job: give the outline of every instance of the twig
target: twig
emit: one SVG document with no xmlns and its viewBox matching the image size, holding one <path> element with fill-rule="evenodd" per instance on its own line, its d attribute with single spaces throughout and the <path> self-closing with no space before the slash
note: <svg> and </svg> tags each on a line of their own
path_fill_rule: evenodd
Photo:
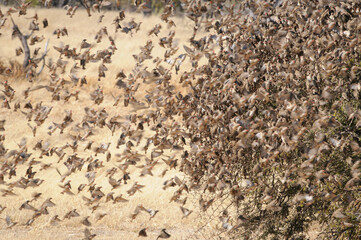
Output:
<svg viewBox="0 0 361 240">
<path fill-rule="evenodd" d="M 22 46 L 24 50 L 24 55 L 25 55 L 23 63 L 23 67 L 25 70 L 28 65 L 29 65 L 31 57 L 30 56 L 30 50 L 28 45 L 27 40 L 32 34 L 33 33 L 32 31 L 29 35 L 25 35 L 25 37 L 22 32 L 21 32 L 19 28 L 15 23 L 12 17 L 10 17 L 11 20 L 13 24 L 13 36 L 15 35 L 20 39 Z"/>
<path fill-rule="evenodd" d="M 45 64 L 45 56 L 47 55 L 48 49 L 47 50 L 49 42 L 50 39 L 48 39 L 46 43 L 44 52 L 42 56 L 41 55 L 40 60 L 43 60 L 43 64 L 39 71 L 38 70 L 37 75 L 41 75 L 39 74 L 43 71 Z"/>
</svg>

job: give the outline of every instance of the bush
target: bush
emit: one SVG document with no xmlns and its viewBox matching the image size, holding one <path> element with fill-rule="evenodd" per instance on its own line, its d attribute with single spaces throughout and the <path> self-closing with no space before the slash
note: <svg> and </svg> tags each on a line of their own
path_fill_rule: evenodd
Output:
<svg viewBox="0 0 361 240">
<path fill-rule="evenodd" d="M 191 59 L 198 54 L 204 54 L 208 60 L 206 64 L 199 66 L 193 60 L 194 74 L 185 73 L 183 77 L 191 87 L 191 91 L 187 96 L 178 95 L 178 109 L 166 109 L 182 116 L 187 135 L 191 136 L 190 151 L 184 154 L 182 169 L 191 176 L 192 185 L 202 185 L 205 192 L 215 199 L 211 204 L 220 198 L 215 193 L 224 191 L 223 186 L 228 186 L 229 196 L 236 210 L 231 214 L 218 211 L 222 226 L 235 238 L 250 236 L 256 232 L 263 238 L 305 239 L 312 224 L 319 223 L 323 232 L 318 236 L 327 239 L 357 239 L 361 236 L 360 211 L 360 165 L 361 144 L 360 133 L 361 120 L 360 97 L 360 48 L 357 33 L 361 4 L 352 0 L 340 7 L 333 4 L 323 5 L 307 1 L 285 1 L 283 5 L 274 7 L 266 3 L 257 5 L 252 3 L 231 7 L 214 3 L 206 3 L 192 14 L 195 22 L 204 14 L 203 7 L 209 11 L 211 5 L 215 10 L 210 20 L 209 35 L 200 39 L 190 38 L 192 49 L 187 51 Z M 310 23 L 317 20 L 318 26 Z M 251 10 L 255 17 L 248 14 Z"/>
</svg>

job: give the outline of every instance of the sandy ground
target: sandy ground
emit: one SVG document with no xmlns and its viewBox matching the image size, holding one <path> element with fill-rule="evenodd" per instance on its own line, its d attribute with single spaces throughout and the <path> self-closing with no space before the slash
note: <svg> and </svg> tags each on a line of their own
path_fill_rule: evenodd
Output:
<svg viewBox="0 0 361 240">
<path fill-rule="evenodd" d="M 132 150 L 141 154 L 140 161 L 128 168 L 131 178 L 127 184 L 121 183 L 120 187 L 113 190 L 108 181 L 107 170 L 120 166 L 125 160 L 121 158 L 125 149 L 124 145 L 117 149 L 116 144 L 119 137 L 122 132 L 122 128 L 117 129 L 113 136 L 107 127 L 93 129 L 94 135 L 78 143 L 78 157 L 86 159 L 91 156 L 102 161 L 104 166 L 96 170 L 95 186 L 101 186 L 105 195 L 112 191 L 116 197 L 120 194 L 130 201 L 122 203 L 105 202 L 105 197 L 100 200 L 98 209 L 94 210 L 84 202 L 83 197 L 90 197 L 88 181 L 85 176 L 87 164 L 81 170 L 71 174 L 62 184 L 57 168 L 62 175 L 68 170 L 61 160 L 59 164 L 57 155 L 40 157 L 40 151 L 32 149 L 40 139 L 51 147 L 60 147 L 73 142 L 72 136 L 85 133 L 75 126 L 83 120 L 85 106 L 97 110 L 105 109 L 109 115 L 108 120 L 113 116 L 120 115 L 120 121 L 125 128 L 130 123 L 127 118 L 130 114 L 147 115 L 147 110 L 136 110 L 131 106 L 123 107 L 123 90 L 115 87 L 115 75 L 122 69 L 126 75 L 132 72 L 135 62 L 132 55 L 140 53 L 140 47 L 145 45 L 148 40 L 153 40 L 152 56 L 163 58 L 166 50 L 158 45 L 159 38 L 153 35 L 148 37 L 148 32 L 159 22 L 162 26 L 159 37 L 166 37 L 171 29 L 176 31 L 174 41 L 179 48 L 177 55 L 184 52 L 183 46 L 192 33 L 192 26 L 188 18 L 173 17 L 176 28 L 168 29 L 166 24 L 161 22 L 157 16 L 144 18 L 141 14 L 127 13 L 122 25 L 132 20 L 142 23 L 140 31 L 132 35 L 114 31 L 113 19 L 117 16 L 118 12 L 95 12 L 88 18 L 86 12 L 79 9 L 73 18 L 67 17 L 65 9 L 29 9 L 26 16 L 11 15 L 25 35 L 29 33 L 28 27 L 31 20 L 27 20 L 37 12 L 41 30 L 34 35 L 45 37 L 43 41 L 29 47 L 33 50 L 39 46 L 41 55 L 48 38 L 50 43 L 47 61 L 57 61 L 59 54 L 53 47 L 67 44 L 78 49 L 83 38 L 92 44 L 92 52 L 107 48 L 110 44 L 106 36 L 101 43 L 95 43 L 94 36 L 103 27 L 107 27 L 109 35 L 113 37 L 118 49 L 112 59 L 112 63 L 107 65 L 106 77 L 99 82 L 97 78 L 99 63 L 89 63 L 85 70 L 77 70 L 77 77 L 87 76 L 88 84 L 82 87 L 67 84 L 61 91 L 62 95 L 79 91 L 79 100 L 75 101 L 73 97 L 68 101 L 51 101 L 51 93 L 44 89 L 31 92 L 25 100 L 23 93 L 26 89 L 50 83 L 47 70 L 31 83 L 23 79 L 10 76 L 0 76 L 0 82 L 8 81 L 11 87 L 16 91 L 10 109 L 0 107 L 0 120 L 6 120 L 5 131 L 0 133 L 6 136 L 4 146 L 10 150 L 19 150 L 19 144 L 24 138 L 31 157 L 40 162 L 32 167 L 36 173 L 35 177 L 45 181 L 39 186 L 23 188 L 14 187 L 12 191 L 17 195 L 0 195 L 0 206 L 7 207 L 0 214 L 0 239 L 83 239 L 85 226 L 80 223 L 87 215 L 92 224 L 89 228 L 92 233 L 96 234 L 96 239 L 139 239 L 138 234 L 140 229 L 147 228 L 148 239 L 156 239 L 163 227 L 171 234 L 171 239 L 225 239 L 225 234 L 220 234 L 220 225 L 215 213 L 221 212 L 227 204 L 221 201 L 214 203 L 206 213 L 199 212 L 198 199 L 194 197 L 195 193 L 183 194 L 182 198 L 188 197 L 184 206 L 194 212 L 183 219 L 179 203 L 169 201 L 178 187 L 170 187 L 163 191 L 163 183 L 177 175 L 181 180 L 186 177 L 175 169 L 167 171 L 165 175 L 161 176 L 162 172 L 169 168 L 162 160 L 174 154 L 179 159 L 182 152 L 166 150 L 153 170 L 153 176 L 140 176 L 141 168 L 145 163 L 145 157 L 150 158 L 151 146 L 146 154 L 143 149 L 147 138 L 156 136 L 152 126 L 145 126 L 142 139 Z M 15 49 L 20 46 L 20 40 L 11 38 L 11 22 L 9 18 L 0 31 L 0 58 L 1 62 L 15 61 L 22 63 L 24 55 L 16 56 Z M 25 115 L 20 110 L 14 111 L 14 103 L 20 103 L 22 111 L 29 112 L 22 107 L 30 101 L 33 106 L 40 103 L 53 108 L 49 116 L 42 125 L 38 126 L 35 138 L 28 124 L 34 127 L 36 122 L 27 120 Z M 23 226 L 34 215 L 32 210 L 18 210 L 26 200 L 32 200 L 32 193 L 42 193 L 38 200 L 29 203 L 37 209 L 50 196 L 56 206 L 48 209 L 49 214 L 40 216 L 29 226 Z M 108 163 L 104 154 L 95 155 L 92 150 L 83 150 L 89 141 L 94 141 L 93 148 L 103 143 L 111 143 L 109 151 L 113 157 Z M 49 136 L 48 132 L 53 122 L 60 123 L 66 115 L 65 110 L 73 111 L 73 122 L 60 134 L 59 129 Z M 5 184 L 0 184 L 0 190 L 9 189 L 8 184 L 14 183 L 25 175 L 28 166 L 28 162 L 16 166 L 16 176 L 10 178 L 5 174 Z M 152 220 L 147 212 L 141 212 L 134 221 L 129 217 L 139 203 L 148 208 L 160 210 Z M 155 84 L 144 84 L 140 81 L 140 85 L 135 97 L 145 103 L 144 95 L 157 89 Z M 104 90 L 104 100 L 99 106 L 90 100 L 90 93 L 99 87 Z M 135 182 L 146 185 L 142 190 L 129 197 L 127 191 Z M 173 73 L 171 82 L 179 91 L 186 92 L 187 88 L 178 83 L 180 75 Z M 59 186 L 70 179 L 73 195 L 61 194 L 63 189 Z M 74 65 L 74 60 L 63 58 L 67 63 L 66 72 L 61 76 L 70 81 L 70 68 Z M 67 27 L 69 35 L 57 38 L 53 33 L 56 29 Z M 75 208 L 81 216 L 63 220 L 66 213 Z M 316 239 L 319 225 L 314 225 L 309 234 L 310 239 Z M 9 229 L 5 221 L 6 215 L 18 224 Z M 52 225 L 50 221 L 57 214 L 62 221 L 56 225 Z M 41 22 L 44 18 L 48 18 L 49 28 L 42 29 Z M 150 71 L 156 65 L 150 60 L 144 63 Z M 180 72 L 191 69 L 190 63 L 185 62 Z M 113 106 L 115 100 L 113 96 L 122 96 L 118 106 Z M 119 169 L 112 178 L 118 179 L 123 176 Z M 80 184 L 86 184 L 85 189 L 79 193 L 77 189 Z M 97 214 L 107 214 L 103 219 L 96 221 Z M 74 152 L 67 147 L 65 159 Z M 105 15 L 101 24 L 98 20 L 101 13 Z M 4 157 L 0 157 L 0 162 L 12 161 Z M 41 170 L 44 164 L 50 164 L 49 168 Z M 2 12 L 6 12 L 7 8 L 0 5 Z M 161 65 L 168 67 L 168 63 L 162 61 Z M 170 125 L 164 128 L 175 127 Z"/>
<path fill-rule="evenodd" d="M 85 11 L 79 10 L 72 19 L 65 15 L 67 11 L 60 9 L 28 9 L 28 15 L 19 17 L 13 13 L 14 20 L 23 32 L 27 35 L 30 19 L 25 19 L 38 13 L 40 23 L 45 16 L 49 22 L 49 27 L 44 29 L 40 25 L 40 31 L 35 34 L 46 38 L 30 48 L 41 47 L 40 55 L 44 48 L 46 39 L 50 39 L 48 60 L 56 61 L 60 54 L 52 47 L 67 44 L 78 49 L 83 38 L 94 45 L 92 50 L 103 49 L 110 45 L 105 37 L 101 43 L 95 43 L 94 36 L 102 27 L 107 26 L 109 35 L 113 36 L 118 50 L 114 56 L 104 79 L 97 81 L 97 70 L 100 63 L 90 63 L 85 70 L 79 70 L 77 76 L 87 75 L 88 85 L 82 87 L 66 85 L 61 93 L 79 91 L 79 101 L 72 98 L 68 101 L 51 101 L 51 94 L 45 88 L 31 92 L 26 100 L 23 93 L 26 88 L 49 84 L 48 76 L 46 70 L 39 78 L 30 83 L 23 79 L 16 79 L 12 77 L 0 76 L 0 82 L 8 81 L 11 87 L 16 91 L 10 109 L 0 108 L 0 120 L 6 120 L 5 131 L 0 133 L 6 136 L 4 146 L 10 150 L 19 149 L 18 144 L 25 138 L 28 151 L 39 164 L 33 165 L 33 171 L 37 172 L 35 177 L 45 180 L 39 187 L 13 188 L 14 196 L 0 196 L 0 205 L 7 208 L 0 214 L 0 239 L 82 239 L 85 226 L 80 223 L 87 215 L 92 225 L 89 230 L 97 235 L 95 239 L 138 239 L 138 231 L 146 227 L 150 239 L 155 239 L 164 227 L 175 239 L 199 239 L 211 237 L 214 226 L 201 228 L 205 235 L 194 235 L 198 228 L 203 225 L 192 195 L 183 195 L 189 199 L 184 206 L 194 211 L 189 217 L 183 219 L 179 204 L 169 200 L 178 187 L 162 189 L 164 181 L 177 175 L 181 179 L 185 178 L 183 174 L 174 169 L 170 170 L 162 177 L 163 170 L 168 168 L 161 159 L 174 154 L 178 156 L 183 152 L 166 150 L 153 171 L 153 176 L 140 177 L 140 168 L 145 162 L 145 157 L 150 158 L 151 148 L 147 152 L 141 151 L 147 138 L 156 135 L 150 127 L 145 127 L 139 146 L 132 149 L 142 154 L 141 159 L 135 166 L 130 166 L 128 170 L 131 176 L 127 184 L 121 183 L 120 187 L 113 190 L 106 175 L 106 171 L 121 164 L 126 160 L 119 160 L 126 146 L 116 149 L 116 143 L 123 129 L 117 129 L 113 136 L 107 127 L 93 129 L 94 135 L 79 143 L 77 154 L 82 158 L 94 157 L 102 161 L 104 166 L 97 169 L 95 184 L 102 187 L 102 191 L 106 194 L 113 191 L 115 196 L 121 194 L 130 201 L 122 203 L 105 202 L 105 197 L 100 200 L 98 208 L 92 213 L 91 206 L 87 206 L 82 198 L 91 196 L 86 187 L 80 194 L 77 189 L 80 184 L 89 184 L 86 175 L 86 163 L 83 169 L 72 174 L 64 181 L 71 180 L 72 191 L 75 195 L 61 194 L 61 178 L 56 169 L 62 174 L 68 170 L 62 161 L 59 164 L 57 155 L 40 157 L 40 151 L 32 149 L 39 140 L 48 143 L 50 147 L 60 147 L 72 142 L 71 136 L 85 133 L 75 127 L 83 119 L 85 106 L 98 110 L 105 108 L 110 117 L 120 114 L 122 123 L 126 126 L 130 122 L 125 118 L 130 114 L 142 115 L 146 110 L 135 111 L 131 106 L 124 107 L 121 100 L 118 106 L 114 106 L 114 96 L 123 95 L 123 91 L 115 87 L 115 74 L 122 69 L 126 74 L 130 74 L 135 62 L 131 54 L 140 52 L 139 47 L 144 46 L 148 39 L 152 40 L 154 45 L 153 56 L 163 57 L 165 49 L 158 46 L 158 38 L 154 36 L 148 37 L 148 31 L 156 24 L 160 22 L 157 17 L 144 18 L 137 13 L 126 14 L 125 23 L 133 19 L 137 22 L 142 21 L 141 31 L 133 34 L 115 33 L 112 21 L 118 12 L 106 12 L 102 23 L 98 23 L 99 13 L 94 13 L 89 19 Z M 38 126 L 35 138 L 28 124 L 35 126 L 34 121 L 27 121 L 26 117 L 20 110 L 14 111 L 13 107 L 14 103 L 20 103 L 22 111 L 26 111 L 23 107 L 29 100 L 33 106 L 41 102 L 43 106 L 53 107 L 49 116 L 42 125 Z M 11 39 L 11 23 L 9 19 L 0 31 L 0 59 L 4 62 L 11 60 L 22 62 L 23 55 L 16 57 L 15 48 L 21 46 L 18 39 Z M 34 192 L 43 193 L 37 200 L 29 203 L 37 209 L 47 198 L 51 197 L 56 206 L 48 209 L 50 214 L 40 216 L 29 226 L 23 226 L 30 219 L 34 212 L 30 210 L 19 210 L 22 203 L 31 199 Z M 175 40 L 181 49 L 179 53 L 183 50 L 182 45 L 192 32 L 188 19 L 173 18 L 177 26 Z M 103 143 L 111 143 L 109 150 L 112 156 L 110 161 L 106 163 L 105 154 L 94 155 L 92 150 L 82 151 L 89 141 L 94 141 L 93 148 Z M 53 122 L 60 123 L 65 116 L 65 110 L 71 110 L 73 114 L 73 122 L 60 134 L 59 129 L 49 136 L 48 131 Z M 0 189 L 8 189 L 7 184 L 15 182 L 26 175 L 28 162 L 16 166 L 16 175 L 10 179 L 5 175 L 5 184 L 0 185 Z M 141 212 L 133 222 L 130 215 L 139 203 L 145 207 L 160 210 L 153 219 L 149 220 L 149 213 Z M 105 98 L 99 106 L 90 100 L 90 94 L 98 87 L 103 87 Z M 145 93 L 151 91 L 155 86 L 141 84 L 136 96 L 143 102 Z M 125 192 L 136 182 L 146 185 L 142 191 L 130 196 Z M 53 31 L 66 26 L 69 35 L 57 39 Z M 81 216 L 63 220 L 65 213 L 75 208 Z M 8 230 L 5 220 L 7 215 L 18 225 Z M 69 81 L 69 71 L 74 62 L 70 59 L 63 59 L 69 61 L 64 78 Z M 55 226 L 51 225 L 50 220 L 57 214 L 62 222 Z M 169 31 L 163 22 L 160 36 L 167 36 Z M 107 214 L 103 219 L 96 221 L 95 216 L 101 213 Z M 178 81 L 179 75 L 174 75 L 173 83 L 179 88 Z M 119 170 L 112 178 L 118 179 L 123 176 Z M 65 159 L 73 153 L 71 149 L 67 147 Z M 50 164 L 49 168 L 41 170 L 43 164 Z M 0 162 L 12 161 L 1 156 Z M 153 68 L 152 61 L 148 61 L 149 69 Z M 6 7 L 1 7 L 2 12 L 6 11 Z M 189 68 L 186 64 L 183 70 Z"/>
</svg>

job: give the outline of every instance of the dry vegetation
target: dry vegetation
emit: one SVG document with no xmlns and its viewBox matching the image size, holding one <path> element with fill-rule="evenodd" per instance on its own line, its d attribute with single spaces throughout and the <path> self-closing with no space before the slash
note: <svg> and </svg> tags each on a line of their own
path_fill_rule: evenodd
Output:
<svg viewBox="0 0 361 240">
<path fill-rule="evenodd" d="M 18 8 L 13 13 L 9 7 L 0 7 L 6 20 L 0 30 L 0 61 L 1 100 L 0 117 L 0 207 L 0 230 L 4 239 L 56 239 L 93 238 L 82 231 L 87 228 L 97 239 L 138 239 L 140 230 L 146 228 L 148 237 L 156 239 L 164 228 L 174 239 L 212 239 L 222 238 L 245 239 L 356 239 L 360 237 L 361 204 L 360 200 L 361 108 L 360 99 L 361 57 L 360 53 L 361 5 L 356 1 L 345 1 L 339 6 L 331 1 L 283 1 L 271 4 L 266 1 L 246 1 L 232 6 L 228 1 L 183 1 L 186 16 L 174 16 L 171 5 L 166 5 L 162 15 L 146 17 L 138 13 L 125 12 L 125 19 L 119 12 L 86 10 L 32 8 Z M 19 52 L 21 32 L 13 31 L 16 23 L 23 35 L 30 34 L 29 25 L 37 14 L 39 27 L 28 40 L 38 35 L 42 40 L 30 46 L 32 57 L 34 49 L 41 47 L 38 55 L 23 63 L 24 53 Z M 40 75 L 35 74 L 42 66 L 41 56 L 45 56 L 46 66 Z M 79 216 L 66 218 L 66 214 L 75 209 Z M 51 197 L 56 206 L 43 205 Z M 185 216 L 180 207 L 194 212 Z M 47 39 L 49 52 L 43 55 Z M 49 26 L 45 28 L 42 22 L 46 17 Z M 160 210 L 151 219 L 152 210 Z M 116 17 L 122 27 L 117 30 Z M 62 220 L 54 224 L 56 215 Z M 96 219 L 102 214 L 106 214 L 101 220 Z M 101 30 L 103 39 L 98 41 Z"/>
</svg>

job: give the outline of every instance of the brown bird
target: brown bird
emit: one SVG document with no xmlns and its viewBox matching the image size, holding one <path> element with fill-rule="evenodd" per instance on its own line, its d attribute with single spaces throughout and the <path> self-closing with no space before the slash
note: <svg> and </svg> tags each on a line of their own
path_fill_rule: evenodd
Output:
<svg viewBox="0 0 361 240">
<path fill-rule="evenodd" d="M 48 22 L 47 18 L 44 18 L 42 22 L 43 24 L 43 28 L 49 27 L 48 26 Z"/>
<path fill-rule="evenodd" d="M 98 23 L 101 23 L 104 17 L 104 14 L 103 14 L 99 16 Z"/>
<path fill-rule="evenodd" d="M 141 211 L 145 211 L 147 210 L 143 207 L 144 206 L 140 204 L 140 205 L 137 206 L 134 211 L 131 215 L 131 219 L 134 220 L 140 212 Z"/>
<path fill-rule="evenodd" d="M 180 207 L 180 208 L 183 214 L 183 217 L 181 218 L 185 218 L 189 216 L 193 211 L 194 210 L 190 210 L 181 206 Z"/>
<path fill-rule="evenodd" d="M 9 109 L 11 109 L 9 102 L 6 98 L 3 100 L 3 107 Z"/>
<path fill-rule="evenodd" d="M 108 214 L 106 213 L 97 213 L 95 218 L 97 222 L 98 221 L 101 220 L 103 218 Z"/>
<path fill-rule="evenodd" d="M 67 219 L 65 218 L 69 219 L 73 217 L 78 217 L 80 216 L 79 212 L 78 214 L 76 209 L 74 209 L 65 214 L 64 218 L 62 219 Z"/>
<path fill-rule="evenodd" d="M 10 217 L 10 215 L 9 217 L 7 214 L 6 219 L 7 228 L 11 228 L 17 224 L 17 222 L 13 222 Z"/>
<path fill-rule="evenodd" d="M 56 35 L 58 39 L 59 38 L 61 37 L 59 36 L 66 36 L 64 35 L 68 36 L 68 31 L 65 27 L 61 29 L 56 29 L 53 33 L 53 35 Z M 54 46 L 54 50 L 55 49 L 62 54 L 66 54 L 66 55 L 70 53 L 68 47 L 70 46 L 66 45 L 68 46 L 64 48 L 61 48 Z"/>
<path fill-rule="evenodd" d="M 89 216 L 87 216 L 80 222 L 84 225 L 90 227 L 92 225 L 90 221 L 89 220 Z"/>
<path fill-rule="evenodd" d="M 137 191 L 140 191 L 141 193 L 140 189 L 145 187 L 145 185 L 138 184 L 137 180 L 129 190 L 127 190 L 127 192 L 129 195 L 130 196 L 134 195 Z"/>
<path fill-rule="evenodd" d="M 28 200 L 22 204 L 19 209 L 20 210 L 25 209 L 35 211 L 36 211 L 38 210 L 29 204 L 30 200 Z"/>
<path fill-rule="evenodd" d="M 120 195 L 114 198 L 113 202 L 114 204 L 120 202 L 126 202 L 130 201 L 122 197 L 122 194 L 120 194 Z"/>
<path fill-rule="evenodd" d="M 95 234 L 91 234 L 90 230 L 87 228 L 84 230 L 84 236 L 83 240 L 91 240 L 97 235 Z"/>
<path fill-rule="evenodd" d="M 23 52 L 23 49 L 20 47 L 19 47 L 15 49 L 16 53 L 16 56 L 20 56 Z"/>
<path fill-rule="evenodd" d="M 160 29 L 162 28 L 160 24 L 156 24 L 153 29 L 150 30 L 148 34 L 149 36 L 153 34 L 156 36 L 158 36 L 159 32 L 160 34 Z"/>
<path fill-rule="evenodd" d="M 0 131 L 5 131 L 5 128 L 4 128 L 6 120 L 0 120 Z"/>
<path fill-rule="evenodd" d="M 38 23 L 34 20 L 30 23 L 29 30 L 34 31 L 39 31 L 39 25 L 38 27 L 39 23 Z"/>
<path fill-rule="evenodd" d="M 342 213 L 343 210 L 340 208 L 335 211 L 334 212 L 332 215 L 332 217 L 339 219 L 347 219 L 347 216 Z"/>
<path fill-rule="evenodd" d="M 80 193 L 86 186 L 86 184 L 80 184 L 78 187 L 78 193 Z"/>
<path fill-rule="evenodd" d="M 27 122 L 27 124 L 32 131 L 33 135 L 34 138 L 36 136 L 36 132 L 37 128 L 36 126 L 32 127 L 29 122 L 28 124 Z"/>
<path fill-rule="evenodd" d="M 160 234 L 158 235 L 157 239 L 161 238 L 166 239 L 166 238 L 170 238 L 172 236 L 170 234 L 166 232 L 166 229 L 162 229 Z"/>
<path fill-rule="evenodd" d="M 55 215 L 55 216 L 51 218 L 50 223 L 52 225 L 57 225 L 60 221 L 61 223 L 61 218 L 60 220 L 58 215 Z"/>
<path fill-rule="evenodd" d="M 146 228 L 144 228 L 140 230 L 138 234 L 138 237 L 147 237 L 147 235 Z"/>
<path fill-rule="evenodd" d="M 113 179 L 114 178 L 109 178 L 108 181 L 109 183 L 112 187 L 111 191 L 112 190 L 117 189 L 120 185 L 122 178 L 121 178 L 117 180 Z"/>
<path fill-rule="evenodd" d="M 150 208 L 149 209 L 145 209 L 150 215 L 150 216 L 149 220 L 155 217 L 155 215 L 160 211 L 158 210 L 154 210 Z"/>
<path fill-rule="evenodd" d="M 1 204 L 0 206 L 0 215 L 6 208 L 7 207 L 3 207 Z"/>
<path fill-rule="evenodd" d="M 35 201 L 39 199 L 37 198 L 41 198 L 40 197 L 42 194 L 43 193 L 35 192 L 32 194 L 33 199 L 30 201 Z"/>
<path fill-rule="evenodd" d="M 41 210 L 43 208 L 49 207 L 53 207 L 56 205 L 54 204 L 56 203 L 52 202 L 52 198 L 48 198 L 48 200 L 47 198 L 41 206 Z"/>
<path fill-rule="evenodd" d="M 86 42 L 88 41 L 85 39 L 84 38 L 80 46 L 82 50 L 83 49 L 86 48 L 90 48 L 92 45 Z"/>
</svg>

